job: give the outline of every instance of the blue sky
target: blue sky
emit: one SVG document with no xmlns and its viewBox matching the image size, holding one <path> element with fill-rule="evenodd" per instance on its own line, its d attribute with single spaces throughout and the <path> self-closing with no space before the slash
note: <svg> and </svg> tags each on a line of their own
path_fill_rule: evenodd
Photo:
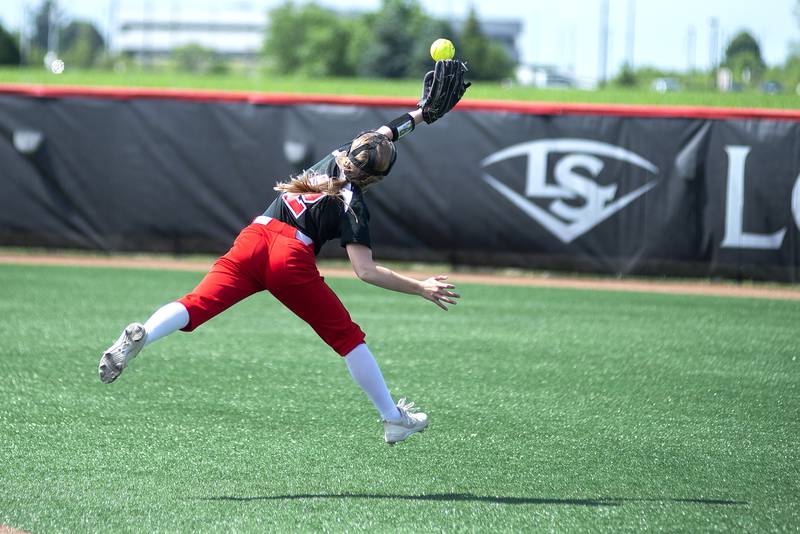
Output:
<svg viewBox="0 0 800 534">
<path fill-rule="evenodd" d="M 779 64 L 785 59 L 791 41 L 800 41 L 800 26 L 793 15 L 794 0 L 609 0 L 610 10 L 609 71 L 613 74 L 627 57 L 628 12 L 631 5 L 635 5 L 634 48 L 634 64 L 682 70 L 691 62 L 700 67 L 708 66 L 711 53 L 709 22 L 712 17 L 718 18 L 722 39 L 728 38 L 740 29 L 748 29 L 759 39 L 767 64 Z M 600 0 L 473 0 L 439 0 L 422 2 L 426 9 L 435 16 L 461 18 L 473 4 L 481 16 L 521 19 L 524 27 L 519 43 L 523 61 L 530 63 L 554 64 L 571 70 L 580 77 L 591 79 L 598 76 Z M 104 28 L 108 23 L 110 5 L 114 2 L 123 9 L 140 10 L 144 7 L 166 4 L 173 9 L 197 9 L 217 11 L 245 7 L 264 9 L 280 4 L 280 0 L 60 0 L 60 6 L 71 16 L 91 19 Z M 24 6 L 37 6 L 40 0 L 1 0 L 0 17 L 4 25 L 13 29 L 19 27 Z M 334 7 L 371 9 L 380 5 L 380 0 L 320 0 L 320 3 Z M 694 30 L 694 47 L 688 47 L 690 29 Z"/>
</svg>

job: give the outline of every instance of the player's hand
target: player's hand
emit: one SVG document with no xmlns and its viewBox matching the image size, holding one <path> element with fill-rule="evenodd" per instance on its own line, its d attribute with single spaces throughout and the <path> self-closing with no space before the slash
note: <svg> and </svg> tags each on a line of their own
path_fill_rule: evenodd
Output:
<svg viewBox="0 0 800 534">
<path fill-rule="evenodd" d="M 427 279 L 420 282 L 420 295 L 427 300 L 429 300 L 447 312 L 447 304 L 453 305 L 457 304 L 456 299 L 460 298 L 460 295 L 452 291 L 455 287 L 454 285 L 446 282 L 448 277 L 445 275 L 439 275 Z"/>
</svg>

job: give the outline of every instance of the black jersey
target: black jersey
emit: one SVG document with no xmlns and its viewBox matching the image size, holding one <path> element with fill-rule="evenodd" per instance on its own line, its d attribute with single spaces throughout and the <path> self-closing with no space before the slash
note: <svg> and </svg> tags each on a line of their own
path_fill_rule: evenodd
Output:
<svg viewBox="0 0 800 534">
<path fill-rule="evenodd" d="M 324 243 L 332 239 L 339 238 L 342 247 L 350 243 L 356 243 L 371 247 L 369 231 L 369 213 L 363 198 L 363 193 L 357 186 L 348 183 L 341 191 L 339 197 L 323 194 L 303 194 L 283 193 L 277 197 L 263 214 L 281 221 L 297 228 L 314 241 L 315 254 L 319 253 Z M 339 177 L 340 171 L 335 161 L 336 156 L 341 153 L 341 149 L 331 153 L 309 169 L 317 180 L 322 180 Z"/>
</svg>

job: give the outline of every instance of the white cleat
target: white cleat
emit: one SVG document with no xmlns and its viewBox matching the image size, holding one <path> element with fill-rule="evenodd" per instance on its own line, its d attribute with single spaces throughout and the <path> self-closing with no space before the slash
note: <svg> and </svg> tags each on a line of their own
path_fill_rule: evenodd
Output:
<svg viewBox="0 0 800 534">
<path fill-rule="evenodd" d="M 116 342 L 103 353 L 99 365 L 99 372 L 100 378 L 103 383 L 111 383 L 120 375 L 130 360 L 136 356 L 143 347 L 147 336 L 143 325 L 139 323 L 132 323 L 126 327 Z"/>
<path fill-rule="evenodd" d="M 414 407 L 414 402 L 406 403 L 406 398 L 398 400 L 397 407 L 401 417 L 399 421 L 384 421 L 384 427 L 385 441 L 389 446 L 406 439 L 415 433 L 424 431 L 428 425 L 428 419 L 425 413 L 413 411 Z"/>
</svg>

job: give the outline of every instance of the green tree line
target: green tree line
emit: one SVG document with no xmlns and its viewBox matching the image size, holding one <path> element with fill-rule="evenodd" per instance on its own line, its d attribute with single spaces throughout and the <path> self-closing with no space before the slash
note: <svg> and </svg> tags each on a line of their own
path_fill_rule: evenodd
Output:
<svg viewBox="0 0 800 534">
<path fill-rule="evenodd" d="M 353 14 L 328 9 L 313 2 L 298 4 L 290 0 L 270 11 L 263 52 L 268 68 L 280 74 L 300 74 L 310 76 L 357 76 L 391 78 L 417 77 L 432 67 L 429 47 L 436 38 L 445 37 L 454 42 L 458 56 L 467 60 L 471 78 L 497 80 L 513 75 L 514 63 L 502 45 L 489 39 L 482 29 L 475 10 L 471 10 L 461 33 L 457 35 L 448 22 L 433 18 L 426 14 L 417 0 L 384 0 L 378 11 Z"/>
<path fill-rule="evenodd" d="M 471 10 L 460 34 L 456 34 L 450 24 L 426 14 L 418 0 L 384 0 L 378 10 L 353 12 L 336 11 L 312 2 L 296 3 L 290 0 L 270 10 L 262 54 L 265 66 L 270 72 L 318 77 L 337 76 L 357 76 L 387 78 L 418 77 L 433 66 L 428 49 L 436 38 L 445 37 L 451 39 L 456 46 L 458 56 L 468 61 L 471 79 L 497 79 L 509 78 L 513 73 L 514 63 L 502 45 L 491 40 L 483 31 L 475 10 Z M 20 57 L 19 36 L 10 34 L 0 26 L 0 64 L 40 64 L 52 41 L 52 33 L 58 35 L 58 55 L 72 68 L 110 67 L 118 58 L 107 58 L 104 39 L 93 23 L 83 20 L 66 21 L 55 0 L 42 0 L 33 14 L 28 49 L 24 57 Z M 194 43 L 172 50 L 170 65 L 178 70 L 200 73 L 221 73 L 228 69 L 225 58 Z"/>
</svg>

